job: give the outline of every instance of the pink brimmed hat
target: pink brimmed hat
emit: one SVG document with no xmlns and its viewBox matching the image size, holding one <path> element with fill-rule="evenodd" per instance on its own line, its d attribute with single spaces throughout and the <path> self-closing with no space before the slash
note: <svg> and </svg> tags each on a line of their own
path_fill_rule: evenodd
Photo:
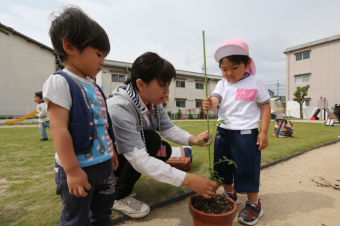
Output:
<svg viewBox="0 0 340 226">
<path fill-rule="evenodd" d="M 221 59 L 227 56 L 236 55 L 244 55 L 249 56 L 249 48 L 247 44 L 243 40 L 239 39 L 229 39 L 218 48 L 215 53 L 215 59 L 219 64 L 220 59 Z M 255 75 L 256 71 L 256 68 L 253 60 L 251 57 L 251 63 L 250 65 L 245 71 L 251 74 Z"/>
</svg>

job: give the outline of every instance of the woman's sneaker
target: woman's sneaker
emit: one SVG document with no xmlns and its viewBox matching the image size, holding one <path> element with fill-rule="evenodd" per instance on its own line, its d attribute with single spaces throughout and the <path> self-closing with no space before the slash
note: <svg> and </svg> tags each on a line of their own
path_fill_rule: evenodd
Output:
<svg viewBox="0 0 340 226">
<path fill-rule="evenodd" d="M 150 211 L 150 207 L 144 203 L 139 201 L 131 196 L 131 195 L 119 200 L 115 200 L 115 202 L 113 206 L 113 210 L 115 210 L 124 213 L 124 214 L 129 216 L 132 218 L 140 218 L 146 216 Z"/>
<path fill-rule="evenodd" d="M 223 192 L 222 195 L 224 195 L 228 197 L 229 197 L 235 201 L 236 205 L 239 204 L 239 200 L 235 191 L 234 191 L 233 195 L 228 194 L 227 192 Z"/>
<path fill-rule="evenodd" d="M 257 224 L 259 218 L 263 216 L 263 209 L 259 200 L 257 205 L 249 201 L 246 201 L 246 207 L 242 210 L 241 211 L 238 216 L 238 221 L 241 223 L 248 225 L 253 225 Z"/>
</svg>

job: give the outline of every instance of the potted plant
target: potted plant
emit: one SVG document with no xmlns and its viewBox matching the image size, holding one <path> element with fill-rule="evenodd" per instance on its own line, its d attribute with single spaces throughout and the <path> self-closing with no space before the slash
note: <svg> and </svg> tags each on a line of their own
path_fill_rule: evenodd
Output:
<svg viewBox="0 0 340 226">
<path fill-rule="evenodd" d="M 189 207 L 195 226 L 222 225 L 226 226 L 231 225 L 236 216 L 237 211 L 237 206 L 235 202 L 230 198 L 223 195 L 217 194 L 209 199 L 207 199 L 200 195 L 196 195 L 191 197 L 189 201 Z M 212 158 L 214 153 L 213 148 L 211 150 L 210 145 L 205 147 L 208 149 L 209 167 L 208 171 L 209 175 L 209 179 L 214 181 L 219 184 L 221 184 L 223 178 L 219 177 L 218 173 L 213 169 L 213 166 L 222 162 L 228 162 L 228 164 L 232 164 L 236 165 L 234 161 L 230 160 L 225 157 L 212 165 Z M 215 132 L 210 132 L 209 123 L 209 113 L 207 110 L 207 126 L 209 133 L 209 137 L 208 141 L 211 141 L 211 145 L 213 145 L 216 131 L 216 127 L 222 125 L 220 124 L 225 124 L 223 120 L 218 121 L 215 123 L 214 130 Z M 204 54 L 205 84 L 206 96 L 208 96 L 207 89 L 206 61 L 205 56 L 204 30 L 203 32 L 203 46 Z M 218 138 L 220 137 L 216 136 Z"/>
<path fill-rule="evenodd" d="M 216 194 L 211 199 L 207 199 L 200 195 L 196 195 L 191 197 L 189 201 L 189 206 L 190 212 L 193 218 L 194 224 L 196 226 L 221 225 L 231 226 L 234 219 L 235 219 L 237 211 L 237 206 L 235 202 L 230 198 L 226 196 L 220 194 Z M 209 168 L 204 171 L 209 173 L 209 179 L 216 182 L 216 183 L 221 184 L 223 179 L 218 174 L 213 168 L 213 166 L 222 162 L 228 162 L 228 164 L 234 164 L 236 168 L 235 162 L 224 157 L 217 162 L 212 165 L 213 152 L 213 148 L 207 146 L 208 151 L 209 155 Z M 216 132 L 211 132 L 209 135 L 209 139 L 213 145 Z M 225 124 L 223 120 L 215 122 L 215 128 L 221 124 Z M 207 117 L 208 129 L 209 131 L 209 117 Z M 217 134 L 217 140 L 219 137 Z"/>
</svg>

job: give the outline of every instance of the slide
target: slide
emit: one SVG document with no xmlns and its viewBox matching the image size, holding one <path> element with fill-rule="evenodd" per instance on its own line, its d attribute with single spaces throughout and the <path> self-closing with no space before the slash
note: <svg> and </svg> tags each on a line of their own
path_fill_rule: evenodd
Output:
<svg viewBox="0 0 340 226">
<path fill-rule="evenodd" d="M 3 124 L 9 124 L 16 123 L 22 121 L 31 116 L 37 113 L 37 110 L 34 111 L 18 119 L 7 121 Z"/>
<path fill-rule="evenodd" d="M 320 112 L 320 108 L 318 108 L 313 115 L 310 120 L 318 120 L 318 117 L 317 116 Z"/>
</svg>

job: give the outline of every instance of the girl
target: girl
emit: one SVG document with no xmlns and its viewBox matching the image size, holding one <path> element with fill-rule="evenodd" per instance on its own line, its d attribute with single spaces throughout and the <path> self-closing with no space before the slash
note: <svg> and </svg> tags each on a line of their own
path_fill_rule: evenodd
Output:
<svg viewBox="0 0 340 226">
<path fill-rule="evenodd" d="M 156 53 L 147 52 L 138 57 L 133 63 L 131 71 L 131 78 L 126 82 L 127 86 L 121 86 L 116 88 L 113 92 L 113 97 L 107 100 L 109 112 L 113 122 L 113 127 L 116 137 L 116 143 L 120 165 L 115 175 L 119 177 L 116 184 L 116 199 L 113 209 L 117 210 L 131 217 L 136 218 L 142 217 L 148 214 L 150 210 L 149 206 L 131 197 L 131 193 L 134 186 L 142 174 L 161 182 L 177 186 L 183 185 L 191 187 L 193 190 L 207 198 L 215 194 L 218 185 L 215 183 L 201 176 L 188 174 L 172 167 L 164 162 L 169 158 L 171 154 L 170 145 L 161 140 L 159 135 L 154 130 L 158 130 L 162 136 L 172 141 L 182 145 L 193 145 L 204 146 L 199 140 L 207 140 L 207 132 L 201 134 L 195 137 L 175 126 L 171 121 L 161 104 L 167 96 L 169 92 L 169 86 L 176 73 L 174 68 L 171 63 L 160 57 Z M 164 150 L 166 154 L 164 157 Z"/>
<path fill-rule="evenodd" d="M 222 178 L 223 186 L 225 191 L 224 195 L 231 197 L 238 205 L 239 201 L 232 185 L 234 180 L 236 192 L 246 192 L 248 197 L 245 208 L 238 214 L 238 220 L 242 223 L 249 225 L 255 225 L 263 214 L 263 209 L 258 198 L 260 173 L 261 151 L 268 146 L 268 139 L 267 135 L 271 116 L 270 97 L 267 89 L 264 83 L 260 77 L 255 75 L 256 71 L 254 62 L 249 56 L 249 47 L 245 42 L 239 39 L 230 39 L 220 46 L 215 53 L 215 59 L 219 64 L 224 79 L 219 81 L 211 97 L 208 97 L 203 100 L 203 109 L 208 110 L 216 108 L 220 103 L 219 120 L 225 120 L 225 124 L 217 128 L 219 138 L 215 139 L 214 150 L 214 161 L 217 162 L 224 156 L 235 161 L 237 168 L 233 165 L 229 165 L 225 162 L 221 163 L 215 165 L 215 169 Z M 261 131 L 258 133 L 258 122 L 261 118 Z"/>
</svg>

